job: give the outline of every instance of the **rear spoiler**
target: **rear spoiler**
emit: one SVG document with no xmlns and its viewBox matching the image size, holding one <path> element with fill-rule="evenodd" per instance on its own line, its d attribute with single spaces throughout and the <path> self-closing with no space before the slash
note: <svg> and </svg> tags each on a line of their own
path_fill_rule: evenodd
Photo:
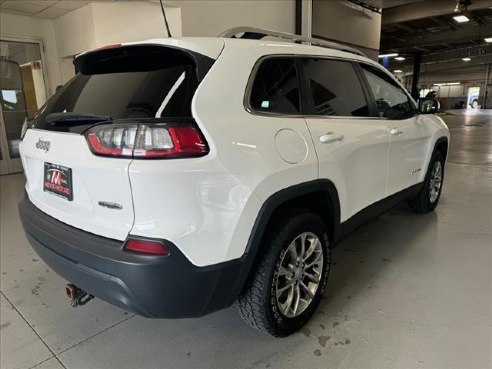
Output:
<svg viewBox="0 0 492 369">
<path fill-rule="evenodd" d="M 149 66 L 149 62 L 154 62 L 153 66 L 156 70 L 177 65 L 194 64 L 198 81 L 202 81 L 214 63 L 215 59 L 193 51 L 168 45 L 156 44 L 122 45 L 117 44 L 100 48 L 83 53 L 77 56 L 74 60 L 74 64 L 77 72 L 84 74 L 98 74 L 103 73 L 118 72 L 119 62 L 125 60 L 132 59 L 133 71 L 138 72 L 140 68 L 148 70 Z"/>
</svg>

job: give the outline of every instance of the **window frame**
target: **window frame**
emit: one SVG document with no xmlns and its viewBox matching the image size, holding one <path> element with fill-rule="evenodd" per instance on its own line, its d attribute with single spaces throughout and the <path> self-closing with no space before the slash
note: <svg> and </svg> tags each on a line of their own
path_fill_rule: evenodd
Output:
<svg viewBox="0 0 492 369">
<path fill-rule="evenodd" d="M 413 99 L 410 95 L 408 91 L 385 69 L 363 61 L 357 61 L 356 64 L 357 69 L 359 70 L 360 76 L 364 81 L 364 83 L 370 96 L 371 104 L 374 107 L 370 110 L 375 112 L 377 119 L 383 120 L 394 121 L 401 121 L 405 120 L 410 119 L 418 115 L 418 110 L 416 105 Z M 396 118 L 380 117 L 375 97 L 370 87 L 369 82 L 366 77 L 364 73 L 362 65 L 378 70 L 386 75 L 393 83 L 393 85 L 401 90 L 407 98 L 408 101 L 413 109 L 413 115 L 407 117 L 401 118 Z"/>
<path fill-rule="evenodd" d="M 260 57 L 255 63 L 248 79 L 243 100 L 243 104 L 246 111 L 252 115 L 273 117 L 292 118 L 339 119 L 349 119 L 380 120 L 397 121 L 409 119 L 418 115 L 418 109 L 413 99 L 405 88 L 385 69 L 363 60 L 335 56 L 331 56 L 310 54 L 268 54 Z M 354 116 L 331 116 L 312 114 L 314 105 L 311 94 L 304 72 L 302 59 L 322 59 L 347 62 L 352 64 L 360 83 L 365 97 L 368 104 L 369 116 L 364 117 Z M 256 110 L 250 104 L 251 91 L 258 71 L 263 62 L 272 58 L 292 58 L 295 64 L 300 96 L 299 95 L 300 106 L 300 110 L 299 114 L 286 114 Z M 414 114 L 409 117 L 397 119 L 393 119 L 386 117 L 380 117 L 375 98 L 368 81 L 363 71 L 362 65 L 374 68 L 386 74 L 395 85 L 403 91 L 414 110 Z"/>
<path fill-rule="evenodd" d="M 252 115 L 261 116 L 289 118 L 301 118 L 334 119 L 360 119 L 371 120 L 380 119 L 375 101 L 371 93 L 366 80 L 359 65 L 360 60 L 342 57 L 321 55 L 309 54 L 270 54 L 260 57 L 254 64 L 247 83 L 243 100 L 243 105 L 246 111 Z M 311 92 L 305 77 L 302 59 L 322 59 L 347 62 L 352 64 L 361 85 L 369 110 L 369 116 L 364 117 L 352 116 L 331 116 L 312 114 L 314 105 L 312 99 Z M 289 58 L 294 60 L 299 87 L 300 99 L 300 114 L 286 114 L 256 110 L 251 106 L 250 101 L 252 89 L 258 70 L 263 62 L 272 58 Z"/>
</svg>

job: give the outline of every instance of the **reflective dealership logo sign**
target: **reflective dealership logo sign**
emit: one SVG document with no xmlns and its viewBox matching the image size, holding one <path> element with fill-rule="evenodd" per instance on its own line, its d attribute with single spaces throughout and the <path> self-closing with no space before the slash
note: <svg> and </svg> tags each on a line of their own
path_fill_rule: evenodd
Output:
<svg viewBox="0 0 492 369">
<path fill-rule="evenodd" d="M 73 201 L 72 173 L 71 168 L 66 167 L 59 165 L 46 162 L 44 164 L 44 177 L 43 190 L 50 193 L 64 198 L 69 201 Z"/>
<path fill-rule="evenodd" d="M 57 185 L 61 185 L 62 183 L 62 172 L 57 170 L 53 170 L 51 174 L 51 178 L 50 182 L 53 184 Z"/>
<path fill-rule="evenodd" d="M 50 149 L 51 144 L 50 141 L 45 141 L 40 138 L 39 138 L 35 145 L 37 149 L 44 150 L 42 151 L 48 152 Z"/>
<path fill-rule="evenodd" d="M 49 169 L 46 174 L 45 187 L 49 189 L 55 190 L 59 192 L 62 192 L 68 195 L 70 192 L 69 183 L 69 179 L 65 173 L 60 170 L 56 169 Z"/>
</svg>

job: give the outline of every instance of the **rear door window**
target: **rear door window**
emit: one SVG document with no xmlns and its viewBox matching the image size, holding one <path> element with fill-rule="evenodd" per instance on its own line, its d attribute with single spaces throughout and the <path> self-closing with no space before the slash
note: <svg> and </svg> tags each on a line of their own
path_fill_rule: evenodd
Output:
<svg viewBox="0 0 492 369">
<path fill-rule="evenodd" d="M 289 115 L 293 115 L 300 114 L 300 97 L 298 81 L 295 63 L 292 58 L 270 58 L 261 62 L 259 67 L 256 72 L 250 95 L 249 104 L 252 110 L 259 112 Z"/>
<path fill-rule="evenodd" d="M 310 58 L 303 58 L 302 60 L 304 77 L 308 87 L 312 103 L 309 115 L 330 116 L 350 116 L 365 117 L 369 116 L 369 109 L 361 82 L 352 63 L 348 61 Z"/>
</svg>

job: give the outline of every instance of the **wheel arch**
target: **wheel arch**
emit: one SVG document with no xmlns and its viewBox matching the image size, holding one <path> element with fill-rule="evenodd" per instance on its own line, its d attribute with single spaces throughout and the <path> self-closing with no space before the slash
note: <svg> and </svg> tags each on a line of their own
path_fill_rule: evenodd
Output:
<svg viewBox="0 0 492 369">
<path fill-rule="evenodd" d="M 437 139 L 434 145 L 434 150 L 431 152 L 440 151 L 443 156 L 445 161 L 446 161 L 449 147 L 449 141 L 447 137 L 441 137 Z"/>
<path fill-rule="evenodd" d="M 244 255 L 241 269 L 238 273 L 233 291 L 231 291 L 231 301 L 236 300 L 254 271 L 257 263 L 261 254 L 261 246 L 269 225 L 276 220 L 276 215 L 294 208 L 300 208 L 312 210 L 322 217 L 328 229 L 330 245 L 332 245 L 338 242 L 342 236 L 342 229 L 340 221 L 340 206 L 338 192 L 333 182 L 325 179 L 321 180 L 316 180 L 295 185 L 279 191 L 270 196 L 263 204 L 258 214 L 251 232 Z"/>
<path fill-rule="evenodd" d="M 340 215 L 340 206 L 338 192 L 334 184 L 329 180 L 324 179 L 322 180 L 316 180 L 292 186 L 277 192 L 270 196 L 263 204 L 259 212 L 251 233 L 246 249 L 245 253 L 257 253 L 269 225 L 273 223 L 278 215 L 284 214 L 291 209 L 300 208 L 310 210 L 314 212 L 320 216 L 326 224 L 329 234 L 329 239 L 332 244 L 337 242 L 341 238 Z"/>
</svg>

